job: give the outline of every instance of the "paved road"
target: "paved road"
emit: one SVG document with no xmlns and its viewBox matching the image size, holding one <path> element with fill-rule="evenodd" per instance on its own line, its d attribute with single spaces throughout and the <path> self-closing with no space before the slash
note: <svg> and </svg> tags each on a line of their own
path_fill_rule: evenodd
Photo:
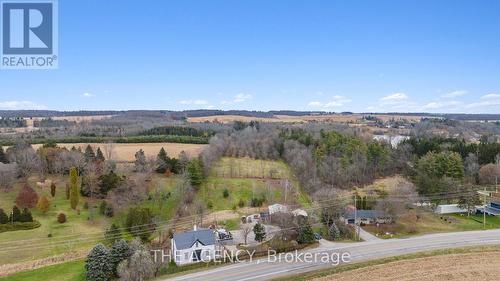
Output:
<svg viewBox="0 0 500 281">
<path fill-rule="evenodd" d="M 412 238 L 402 239 L 378 240 L 356 243 L 320 243 L 320 247 L 306 252 L 311 253 L 327 253 L 331 255 L 333 253 L 343 253 L 347 252 L 351 254 L 352 262 L 356 262 L 381 258 L 417 252 L 448 248 L 452 248 L 479 245 L 500 244 L 500 230 L 488 230 L 486 231 L 475 231 L 435 234 L 421 236 Z M 166 280 L 202 280 L 206 281 L 235 280 L 243 281 L 252 280 L 266 280 L 293 275 L 300 273 L 332 267 L 331 263 L 326 264 L 321 262 L 312 263 L 300 262 L 284 263 L 272 263 L 266 258 L 252 261 L 228 265 L 200 272 L 189 274 Z"/>
</svg>

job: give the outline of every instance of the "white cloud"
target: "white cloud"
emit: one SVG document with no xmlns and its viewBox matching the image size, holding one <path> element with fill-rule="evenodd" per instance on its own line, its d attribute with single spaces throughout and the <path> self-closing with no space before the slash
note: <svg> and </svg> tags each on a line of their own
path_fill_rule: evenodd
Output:
<svg viewBox="0 0 500 281">
<path fill-rule="evenodd" d="M 500 94 L 492 93 L 490 94 L 488 94 L 481 97 L 482 100 L 486 99 L 490 100 L 488 99 L 500 99 Z"/>
<path fill-rule="evenodd" d="M 335 95 L 330 101 L 324 102 L 316 101 L 312 101 L 308 103 L 308 106 L 311 107 L 326 109 L 336 107 L 340 107 L 347 103 L 350 103 L 352 100 L 343 96 L 337 95 Z"/>
<path fill-rule="evenodd" d="M 247 94 L 241 93 L 237 95 L 231 100 L 223 100 L 219 103 L 222 105 L 228 105 L 236 103 L 240 103 L 245 102 L 253 98 L 254 97 L 250 94 Z"/>
<path fill-rule="evenodd" d="M 180 104 L 189 105 L 208 105 L 209 103 L 208 101 L 204 100 L 183 100 L 179 101 Z"/>
<path fill-rule="evenodd" d="M 404 103 L 406 103 L 408 99 L 408 96 L 404 93 L 396 93 L 380 98 L 379 101 L 382 105 L 394 105 Z"/>
<path fill-rule="evenodd" d="M 33 102 L 29 101 L 6 101 L 4 102 L 0 102 L 0 109 L 7 110 L 43 110 L 48 108 L 44 105 L 37 104 Z"/>
<path fill-rule="evenodd" d="M 252 99 L 252 95 L 248 94 L 241 93 L 237 95 L 236 95 L 233 101 L 234 103 L 238 103 L 248 101 L 246 100 Z"/>
<path fill-rule="evenodd" d="M 465 90 L 459 90 L 451 92 L 441 95 L 441 97 L 448 98 L 453 98 L 463 96 L 467 94 L 469 92 Z"/>
<path fill-rule="evenodd" d="M 82 94 L 82 96 L 88 98 L 96 96 L 95 95 L 91 93 L 87 92 L 86 92 Z"/>
<path fill-rule="evenodd" d="M 449 101 L 445 102 L 439 101 L 434 101 L 426 104 L 421 107 L 421 110 L 429 110 L 443 109 L 443 108 L 447 111 L 452 111 L 458 109 L 459 109 L 462 104 L 462 102 L 456 101 Z"/>
</svg>

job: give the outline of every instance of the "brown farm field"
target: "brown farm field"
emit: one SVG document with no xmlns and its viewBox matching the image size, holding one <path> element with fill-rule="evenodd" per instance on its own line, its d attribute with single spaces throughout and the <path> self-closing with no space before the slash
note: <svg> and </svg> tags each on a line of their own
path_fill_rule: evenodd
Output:
<svg viewBox="0 0 500 281">
<path fill-rule="evenodd" d="M 188 122 L 215 122 L 228 123 L 236 121 L 240 121 L 247 122 L 252 121 L 267 122 L 271 123 L 272 122 L 299 123 L 316 121 L 317 122 L 334 122 L 357 123 L 362 121 L 362 117 L 369 114 L 331 114 L 327 115 L 312 115 L 300 116 L 280 115 L 276 115 L 272 118 L 254 117 L 234 115 L 220 115 L 201 117 L 192 117 L 188 118 Z M 400 120 L 404 119 L 415 122 L 420 121 L 423 116 L 405 116 L 381 114 L 371 114 L 384 121 L 387 121 L 392 119 L 396 120 Z"/>
<path fill-rule="evenodd" d="M 165 143 L 118 143 L 112 145 L 113 157 L 116 162 L 133 162 L 135 159 L 135 153 L 141 149 L 145 152 L 146 157 L 155 157 L 163 146 L 167 153 L 170 157 L 178 157 L 180 152 L 185 151 L 190 157 L 195 157 L 208 145 L 200 144 Z M 108 146 L 107 144 L 99 143 L 60 143 L 58 146 L 70 149 L 73 147 L 80 148 L 84 150 L 86 146 L 90 144 L 94 149 L 100 148 L 105 153 Z M 34 144 L 33 147 L 35 150 L 43 144 Z"/>
<path fill-rule="evenodd" d="M 361 276 L 369 276 L 369 280 L 397 280 L 399 281 L 420 280 L 488 280 L 496 278 L 500 273 L 500 267 L 497 266 L 500 262 L 500 251 L 494 251 L 490 252 L 484 252 L 455 254 L 440 256 L 436 256 L 392 262 L 385 264 L 369 266 L 324 277 L 313 279 L 315 281 L 324 281 L 339 280 L 350 281 L 359 280 Z"/>
</svg>

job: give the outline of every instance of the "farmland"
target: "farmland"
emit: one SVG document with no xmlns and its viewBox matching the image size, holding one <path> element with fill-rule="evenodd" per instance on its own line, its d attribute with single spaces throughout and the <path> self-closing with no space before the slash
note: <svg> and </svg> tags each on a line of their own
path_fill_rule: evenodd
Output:
<svg viewBox="0 0 500 281">
<path fill-rule="evenodd" d="M 236 121 L 249 122 L 253 120 L 265 123 L 281 122 L 286 123 L 324 122 L 332 122 L 355 123 L 362 122 L 363 116 L 368 115 L 373 115 L 385 122 L 391 120 L 406 120 L 414 122 L 419 122 L 422 118 L 422 116 L 414 115 L 398 115 L 376 114 L 330 114 L 326 115 L 307 115 L 301 116 L 279 115 L 275 115 L 271 118 L 259 117 L 253 117 L 237 115 L 218 115 L 202 117 L 189 117 L 187 122 L 215 122 L 228 123 Z"/>
<path fill-rule="evenodd" d="M 466 253 L 441 256 L 434 256 L 393 262 L 385 264 L 369 266 L 324 277 L 313 279 L 315 281 L 346 280 L 359 280 L 360 276 L 370 276 L 370 280 L 414 280 L 424 278 L 428 280 L 484 280 L 493 279 L 500 274 L 500 270 L 497 265 L 500 261 L 500 251 L 492 251 L 490 252 Z"/>
<path fill-rule="evenodd" d="M 195 157 L 207 146 L 202 144 L 165 143 L 116 143 L 112 145 L 112 159 L 118 162 L 133 162 L 135 158 L 135 153 L 141 149 L 145 152 L 146 157 L 155 157 L 163 146 L 169 156 L 178 157 L 180 152 L 184 151 L 192 157 Z M 89 143 L 62 143 L 57 146 L 69 149 L 73 147 L 84 149 Z M 94 143 L 89 144 L 95 149 L 99 148 L 104 152 L 108 150 L 108 144 Z M 32 145 L 35 150 L 42 146 L 42 144 L 36 144 Z"/>
</svg>

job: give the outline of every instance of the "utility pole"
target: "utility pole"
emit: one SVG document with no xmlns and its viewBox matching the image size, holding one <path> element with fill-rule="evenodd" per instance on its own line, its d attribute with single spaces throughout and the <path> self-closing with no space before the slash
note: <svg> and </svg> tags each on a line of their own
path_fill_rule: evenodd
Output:
<svg viewBox="0 0 500 281">
<path fill-rule="evenodd" d="M 486 229 L 486 205 L 487 207 L 486 202 L 486 187 L 484 187 L 484 198 L 483 215 L 483 228 Z"/>
<path fill-rule="evenodd" d="M 357 222 L 357 196 L 355 193 L 354 198 L 354 208 L 355 206 L 354 213 L 354 222 L 355 228 L 356 240 L 359 239 L 359 236 Z"/>
</svg>

